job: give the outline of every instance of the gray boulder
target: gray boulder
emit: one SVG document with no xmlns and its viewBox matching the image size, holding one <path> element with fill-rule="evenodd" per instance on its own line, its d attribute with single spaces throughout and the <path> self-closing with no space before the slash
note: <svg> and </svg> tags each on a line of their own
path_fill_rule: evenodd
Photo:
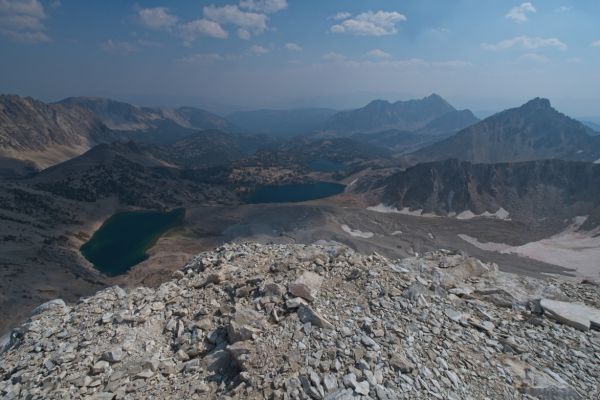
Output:
<svg viewBox="0 0 600 400">
<path fill-rule="evenodd" d="M 546 314 L 552 318 L 560 322 L 578 329 L 586 331 L 593 327 L 600 328 L 600 310 L 595 309 L 581 304 L 571 303 L 547 299 L 541 299 L 540 305 Z"/>
</svg>

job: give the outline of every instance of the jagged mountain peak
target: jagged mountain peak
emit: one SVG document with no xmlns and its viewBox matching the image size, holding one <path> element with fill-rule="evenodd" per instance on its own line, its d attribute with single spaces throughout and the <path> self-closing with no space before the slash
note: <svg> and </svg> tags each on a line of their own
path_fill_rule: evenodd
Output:
<svg viewBox="0 0 600 400">
<path fill-rule="evenodd" d="M 549 99 L 537 97 L 531 100 L 530 100 L 524 104 L 520 107 L 522 109 L 531 111 L 546 110 L 554 110 Z"/>
<path fill-rule="evenodd" d="M 376 108 L 380 107 L 389 106 L 392 104 L 390 101 L 382 99 L 375 99 L 371 101 L 364 107 L 367 108 Z"/>
<path fill-rule="evenodd" d="M 547 159 L 558 159 L 582 161 L 597 161 L 600 157 L 600 138 L 590 136 L 590 129 L 552 107 L 548 99 L 537 97 L 518 107 L 512 108 L 498 113 L 462 130 L 452 137 L 422 149 L 415 153 L 417 161 L 429 161 L 453 158 L 480 163 L 511 162 Z"/>
<path fill-rule="evenodd" d="M 451 106 L 452 107 L 449 102 L 440 95 L 436 93 L 433 93 L 421 99 L 422 102 L 433 103 L 439 103 L 445 105 Z"/>
<path fill-rule="evenodd" d="M 318 131 L 327 133 L 344 134 L 378 132 L 391 129 L 397 129 L 409 131 L 415 131 L 425 126 L 432 121 L 446 114 L 457 111 L 456 109 L 440 96 L 436 94 L 419 99 L 407 100 L 400 100 L 392 103 L 386 100 L 377 99 L 372 101 L 362 108 L 339 112 L 332 116 Z"/>
</svg>

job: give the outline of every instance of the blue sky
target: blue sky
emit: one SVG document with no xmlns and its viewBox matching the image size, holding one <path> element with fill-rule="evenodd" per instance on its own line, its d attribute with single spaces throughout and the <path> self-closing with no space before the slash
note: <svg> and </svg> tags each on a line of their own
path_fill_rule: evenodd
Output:
<svg viewBox="0 0 600 400">
<path fill-rule="evenodd" d="M 376 97 L 394 100 L 439 93 L 458 106 L 479 110 L 495 110 L 519 104 L 535 96 L 549 97 L 558 108 L 576 116 L 600 116 L 600 3 L 596 0 L 542 0 L 528 2 L 501 0 L 240 0 L 236 1 L 154 0 L 132 2 L 123 0 L 0 0 L 0 91 L 54 100 L 73 95 L 105 96 L 149 104 L 179 105 L 184 103 L 224 109 L 224 105 L 251 107 L 329 106 L 339 108 L 356 106 Z"/>
</svg>

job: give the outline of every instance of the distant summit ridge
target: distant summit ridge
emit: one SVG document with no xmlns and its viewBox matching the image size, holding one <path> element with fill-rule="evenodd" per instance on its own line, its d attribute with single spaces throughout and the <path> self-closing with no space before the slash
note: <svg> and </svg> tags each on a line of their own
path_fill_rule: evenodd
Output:
<svg viewBox="0 0 600 400">
<path fill-rule="evenodd" d="M 553 108 L 549 99 L 537 97 L 531 100 L 530 100 L 521 106 L 522 109 L 526 109 L 532 111 L 553 109 Z"/>
<path fill-rule="evenodd" d="M 406 131 L 417 131 L 438 118 L 458 112 L 454 107 L 439 95 L 435 93 L 421 99 L 391 102 L 379 99 L 372 101 L 362 108 L 340 112 L 334 115 L 317 130 L 321 133 L 344 135 L 358 133 L 365 133 L 378 132 L 391 129 L 396 129 Z"/>
<path fill-rule="evenodd" d="M 591 136 L 593 132 L 590 128 L 554 109 L 548 99 L 534 98 L 521 106 L 503 111 L 460 131 L 453 136 L 424 148 L 414 153 L 415 162 L 442 160 L 453 158 L 478 163 L 490 163 L 553 159 L 581 161 L 595 161 L 600 159 L 600 138 Z"/>
</svg>

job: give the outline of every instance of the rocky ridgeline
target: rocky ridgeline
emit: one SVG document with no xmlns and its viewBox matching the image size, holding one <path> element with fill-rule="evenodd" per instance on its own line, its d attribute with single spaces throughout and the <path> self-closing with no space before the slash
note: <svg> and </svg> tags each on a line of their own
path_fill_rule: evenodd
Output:
<svg viewBox="0 0 600 400">
<path fill-rule="evenodd" d="M 28 322 L 12 332 L 0 358 L 0 394 L 2 398 L 53 399 L 163 399 L 263 398 L 278 399 L 534 399 L 597 399 L 600 394 L 600 332 L 594 329 L 600 322 L 597 310 L 573 304 L 579 301 L 598 308 L 600 297 L 597 286 L 535 279 L 498 272 L 495 265 L 444 250 L 394 262 L 376 254 L 364 257 L 341 245 L 324 243 L 315 245 L 284 245 L 232 244 L 198 256 L 170 281 L 155 289 L 141 287 L 129 290 L 111 287 L 70 307 L 58 300 L 39 307 Z"/>
</svg>

